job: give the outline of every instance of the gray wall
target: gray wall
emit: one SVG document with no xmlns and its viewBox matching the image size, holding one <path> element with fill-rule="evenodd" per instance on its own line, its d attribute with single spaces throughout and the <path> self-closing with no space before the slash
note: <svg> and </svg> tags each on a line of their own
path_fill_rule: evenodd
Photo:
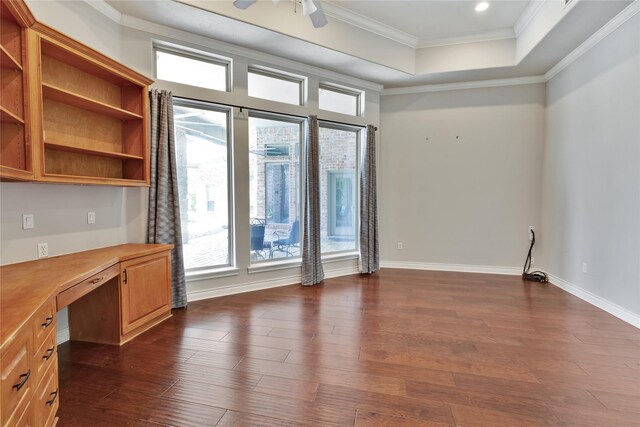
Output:
<svg viewBox="0 0 640 427">
<path fill-rule="evenodd" d="M 640 314 L 640 15 L 636 15 L 550 81 L 547 87 L 547 140 L 544 155 L 541 253 L 544 267 L 558 277 L 588 292 L 592 293 L 634 313 Z M 588 263 L 588 273 L 582 273 L 582 263 Z"/>
<path fill-rule="evenodd" d="M 528 242 L 528 225 L 539 226 L 542 158 L 545 124 L 545 84 L 527 85 L 403 95 L 384 96 L 381 108 L 381 154 L 380 167 L 382 259 L 388 264 L 406 263 L 447 264 L 489 267 L 518 267 L 523 264 Z M 397 242 L 403 242 L 404 250 L 397 250 Z"/>
</svg>

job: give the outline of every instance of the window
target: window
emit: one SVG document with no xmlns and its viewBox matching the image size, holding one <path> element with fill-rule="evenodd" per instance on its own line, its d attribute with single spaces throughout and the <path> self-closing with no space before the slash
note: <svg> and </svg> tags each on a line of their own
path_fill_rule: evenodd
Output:
<svg viewBox="0 0 640 427">
<path fill-rule="evenodd" d="M 175 99 L 174 114 L 178 177 L 178 184 L 180 200 L 182 235 L 184 246 L 185 269 L 190 270 L 230 265 L 232 237 L 229 233 L 231 223 L 230 214 L 230 166 L 228 161 L 230 148 L 229 137 L 229 109 L 222 109 L 206 103 L 186 101 Z"/>
<path fill-rule="evenodd" d="M 259 98 L 296 105 L 303 105 L 304 82 L 304 78 L 264 69 L 250 68 L 248 75 L 248 96 Z"/>
<path fill-rule="evenodd" d="M 300 144 L 303 132 L 301 119 L 277 115 L 251 113 L 249 119 L 250 214 L 251 220 L 251 261 L 257 261 L 265 259 L 294 257 L 300 255 L 299 234 L 299 176 Z M 258 237 L 264 232 L 263 241 Z"/>
<path fill-rule="evenodd" d="M 229 71 L 230 65 L 229 61 L 206 56 L 181 52 L 168 51 L 161 48 L 156 47 L 155 51 L 156 55 L 156 77 L 159 79 L 221 91 L 229 91 Z"/>
<path fill-rule="evenodd" d="M 359 130 L 354 128 L 331 126 L 321 123 L 319 131 L 320 154 L 321 204 L 321 245 L 323 253 L 357 250 L 356 236 L 357 232 L 358 192 L 358 176 Z"/>
<path fill-rule="evenodd" d="M 350 115 L 357 116 L 361 114 L 361 99 L 363 95 L 361 91 L 334 86 L 325 84 L 321 84 L 319 90 L 319 108 L 323 110 L 335 112 Z"/>
</svg>

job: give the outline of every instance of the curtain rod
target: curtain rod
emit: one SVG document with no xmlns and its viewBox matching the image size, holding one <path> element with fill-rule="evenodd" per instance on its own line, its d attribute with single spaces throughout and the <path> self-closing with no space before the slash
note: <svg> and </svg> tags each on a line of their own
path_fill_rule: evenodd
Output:
<svg viewBox="0 0 640 427">
<path fill-rule="evenodd" d="M 282 113 L 270 110 L 254 108 L 233 104 L 224 103 L 218 102 L 213 102 L 215 104 L 230 107 L 240 108 L 241 113 L 243 109 L 266 113 L 278 114 L 301 118 L 307 118 L 307 116 L 300 115 L 296 114 Z M 368 126 L 364 124 L 364 126 L 332 120 L 318 118 L 319 121 L 336 124 L 348 126 L 362 127 L 366 128 Z M 202 101 L 202 100 L 179 96 L 176 96 L 176 98 L 194 101 L 203 102 L 210 102 L 212 101 Z M 377 132 L 378 128 L 374 126 L 374 130 Z"/>
</svg>

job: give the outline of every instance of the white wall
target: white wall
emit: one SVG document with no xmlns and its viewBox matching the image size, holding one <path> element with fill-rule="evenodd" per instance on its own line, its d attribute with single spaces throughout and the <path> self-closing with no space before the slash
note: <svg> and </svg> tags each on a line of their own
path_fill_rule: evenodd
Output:
<svg viewBox="0 0 640 427">
<path fill-rule="evenodd" d="M 603 299 L 640 318 L 640 13 L 636 15 L 547 83 L 547 138 L 544 155 L 541 253 L 544 265 L 552 274 L 574 286 L 588 298 Z M 582 273 L 582 264 L 587 262 L 588 272 Z"/>
<path fill-rule="evenodd" d="M 489 267 L 484 270 L 510 272 L 496 267 L 521 268 L 527 251 L 529 225 L 539 226 L 542 158 L 545 123 L 545 84 L 530 85 L 384 96 L 381 111 L 381 150 L 380 172 L 382 261 L 388 266 L 429 267 L 438 264 Z M 403 242 L 404 250 L 397 250 L 397 242 Z"/>
</svg>

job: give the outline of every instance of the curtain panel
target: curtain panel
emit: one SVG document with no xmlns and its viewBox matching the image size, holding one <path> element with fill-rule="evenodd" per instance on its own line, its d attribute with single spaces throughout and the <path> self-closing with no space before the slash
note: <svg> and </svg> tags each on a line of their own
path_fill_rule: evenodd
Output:
<svg viewBox="0 0 640 427">
<path fill-rule="evenodd" d="M 175 246 L 172 252 L 171 264 L 172 270 L 172 302 L 173 308 L 186 307 L 187 303 L 186 283 L 184 267 L 177 174 L 173 111 L 173 100 L 171 92 L 160 90 L 151 90 L 150 95 L 150 120 L 151 124 L 150 137 L 150 186 L 149 193 L 147 243 L 156 243 L 171 244 Z"/>
<path fill-rule="evenodd" d="M 376 128 L 372 125 L 368 125 L 366 142 L 363 149 L 363 154 L 361 171 L 360 176 L 360 269 L 361 273 L 370 274 L 379 270 L 379 248 L 377 202 L 376 165 L 376 157 L 375 134 Z"/>
<path fill-rule="evenodd" d="M 321 259 L 321 228 L 319 159 L 319 128 L 317 116 L 312 115 L 307 118 L 305 175 L 306 179 L 304 190 L 305 209 L 302 221 L 303 236 L 302 253 L 302 285 L 314 285 L 325 279 Z"/>
</svg>

